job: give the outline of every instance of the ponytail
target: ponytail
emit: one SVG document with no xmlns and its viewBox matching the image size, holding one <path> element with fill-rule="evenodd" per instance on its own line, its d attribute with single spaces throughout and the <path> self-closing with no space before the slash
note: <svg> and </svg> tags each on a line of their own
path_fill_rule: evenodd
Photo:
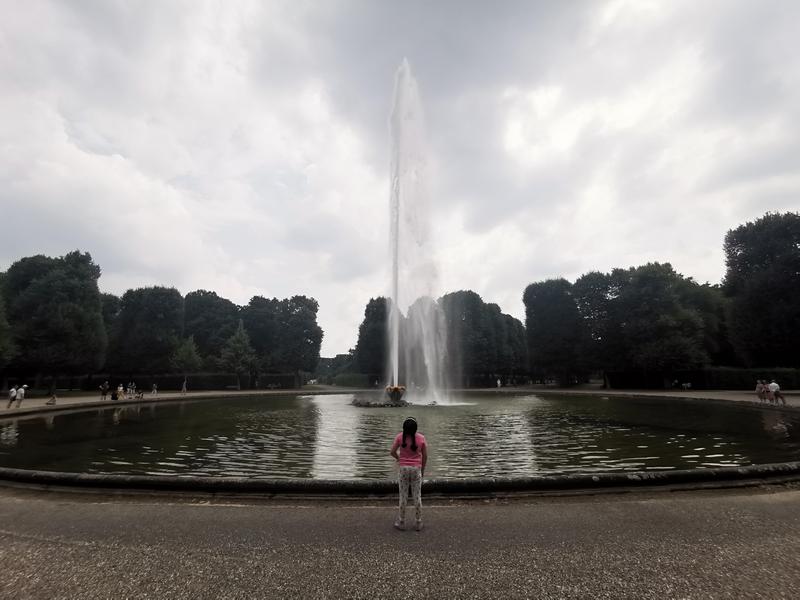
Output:
<svg viewBox="0 0 800 600">
<path fill-rule="evenodd" d="M 411 438 L 411 448 L 413 452 L 417 451 L 416 437 L 417 423 L 413 417 L 408 417 L 403 423 L 402 445 L 403 449 L 407 447 L 406 440 L 407 435 Z"/>
</svg>

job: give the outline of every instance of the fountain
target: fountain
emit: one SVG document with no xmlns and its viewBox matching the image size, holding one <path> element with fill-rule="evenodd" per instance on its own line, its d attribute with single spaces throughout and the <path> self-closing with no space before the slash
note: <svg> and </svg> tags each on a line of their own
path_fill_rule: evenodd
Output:
<svg viewBox="0 0 800 600">
<path fill-rule="evenodd" d="M 444 318 L 441 308 L 433 299 L 438 276 L 429 224 L 423 113 L 416 80 L 412 76 L 408 62 L 405 58 L 396 73 L 393 104 L 390 119 L 391 154 L 390 159 L 391 192 L 390 197 L 390 236 L 392 257 L 390 307 L 388 326 L 389 349 L 387 371 L 387 393 L 394 404 L 402 398 L 401 381 L 411 396 L 439 403 L 443 401 L 445 336 Z"/>
</svg>

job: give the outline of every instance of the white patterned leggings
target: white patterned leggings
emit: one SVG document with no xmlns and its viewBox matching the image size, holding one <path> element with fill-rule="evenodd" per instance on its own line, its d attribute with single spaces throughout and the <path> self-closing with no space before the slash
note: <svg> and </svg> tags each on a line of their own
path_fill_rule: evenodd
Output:
<svg viewBox="0 0 800 600">
<path fill-rule="evenodd" d="M 421 521 L 421 510 L 422 506 L 421 497 L 421 487 L 422 479 L 420 467 L 412 466 L 399 466 L 399 514 L 398 519 L 401 523 L 405 523 L 405 512 L 408 498 L 409 488 L 410 486 L 415 509 L 415 517 L 417 522 Z"/>
</svg>

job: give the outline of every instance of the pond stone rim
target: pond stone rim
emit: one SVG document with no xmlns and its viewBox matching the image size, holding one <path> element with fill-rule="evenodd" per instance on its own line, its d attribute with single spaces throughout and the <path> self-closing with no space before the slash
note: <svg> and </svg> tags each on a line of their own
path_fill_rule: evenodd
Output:
<svg viewBox="0 0 800 600">
<path fill-rule="evenodd" d="M 633 471 L 563 474 L 517 477 L 432 478 L 423 480 L 423 494 L 487 496 L 520 493 L 555 493 L 598 492 L 639 488 L 651 490 L 696 489 L 711 487 L 743 487 L 800 481 L 800 461 L 782 463 L 667 471 Z M 52 489 L 65 489 L 172 492 L 308 496 L 360 497 L 393 495 L 397 493 L 397 481 L 391 479 L 369 480 L 345 479 L 210 477 L 190 476 L 164 476 L 80 473 L 19 469 L 0 467 L 0 484 L 29 486 Z"/>
</svg>

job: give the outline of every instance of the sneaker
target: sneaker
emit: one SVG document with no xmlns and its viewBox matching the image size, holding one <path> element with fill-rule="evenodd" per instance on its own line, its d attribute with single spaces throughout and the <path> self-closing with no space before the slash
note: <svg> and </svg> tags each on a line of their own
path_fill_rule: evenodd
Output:
<svg viewBox="0 0 800 600">
<path fill-rule="evenodd" d="M 423 525 L 422 521 L 417 521 L 415 525 L 415 530 L 418 531 L 422 531 L 423 527 Z"/>
<path fill-rule="evenodd" d="M 405 530 L 405 526 L 403 522 L 397 519 L 394 523 L 394 528 L 398 530 L 403 531 Z"/>
</svg>

